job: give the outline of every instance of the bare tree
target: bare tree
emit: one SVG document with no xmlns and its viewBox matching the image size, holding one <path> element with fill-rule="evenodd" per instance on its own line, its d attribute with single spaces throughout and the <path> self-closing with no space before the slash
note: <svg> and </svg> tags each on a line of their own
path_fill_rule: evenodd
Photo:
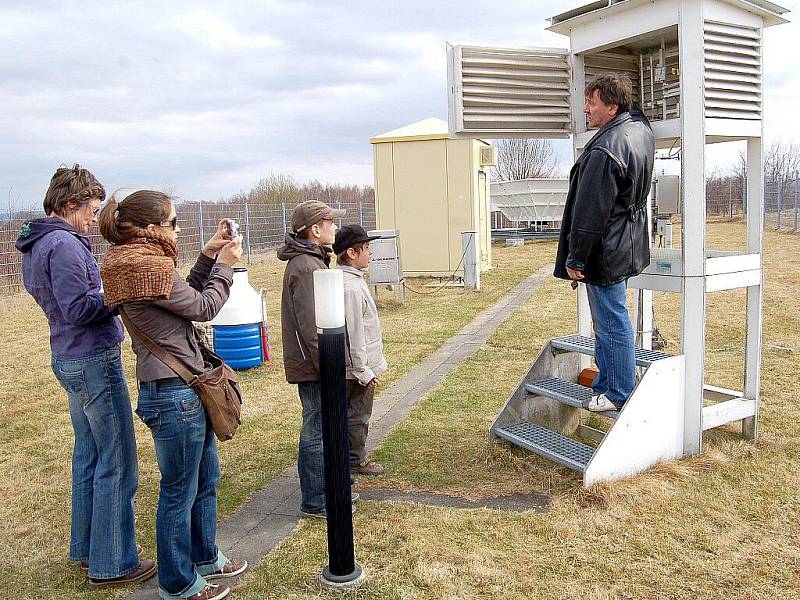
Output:
<svg viewBox="0 0 800 600">
<path fill-rule="evenodd" d="M 768 180 L 780 185 L 782 193 L 787 190 L 790 182 L 794 180 L 800 167 L 800 144 L 793 142 L 784 142 L 779 139 L 769 144 L 764 154 L 764 173 Z"/>
<path fill-rule="evenodd" d="M 302 196 L 298 185 L 294 177 L 291 173 L 274 173 L 266 177 L 259 180 L 249 192 L 249 201 L 253 203 L 262 204 L 277 204 L 286 203 L 292 205 L 302 201 Z"/>
<path fill-rule="evenodd" d="M 493 177 L 499 181 L 509 181 L 530 178 L 543 178 L 556 176 L 557 170 L 557 162 L 552 142 L 547 139 L 521 138 L 517 139 L 501 139 L 494 142 L 497 149 L 497 165 L 493 171 Z"/>
<path fill-rule="evenodd" d="M 779 139 L 768 144 L 764 152 L 764 175 L 769 182 L 779 184 L 782 192 L 786 191 L 791 182 L 797 177 L 797 173 L 800 169 L 800 144 L 793 142 L 785 142 Z M 747 171 L 747 159 L 744 151 L 740 151 L 736 163 L 733 168 L 733 176 L 745 184 Z"/>
</svg>

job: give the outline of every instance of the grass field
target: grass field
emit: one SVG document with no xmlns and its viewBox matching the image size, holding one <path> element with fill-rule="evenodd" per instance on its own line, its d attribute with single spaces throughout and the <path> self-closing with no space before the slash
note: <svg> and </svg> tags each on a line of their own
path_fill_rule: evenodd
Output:
<svg viewBox="0 0 800 600">
<path fill-rule="evenodd" d="M 64 393 L 51 373 L 47 321 L 29 296 L 6 297 L 0 307 L 0 402 L 0 496 L 0 520 L 7 525 L 0 532 L 0 553 L 13 559 L 6 569 L 1 597 L 30 598 L 114 598 L 122 592 L 91 593 L 80 570 L 65 560 L 69 536 L 71 431 Z M 228 514 L 296 459 L 300 409 L 295 386 L 288 386 L 283 377 L 280 342 L 280 288 L 284 264 L 271 257 L 249 267 L 251 283 L 268 291 L 273 365 L 242 372 L 242 386 L 245 397 L 242 426 L 234 441 L 219 445 L 223 476 L 219 491 L 220 515 Z M 500 267 L 483 276 L 481 294 L 446 288 L 431 295 L 421 279 L 409 283 L 424 293 L 408 293 L 404 305 L 393 303 L 393 292 L 383 292 L 381 310 L 387 353 L 391 358 L 390 370 L 381 381 L 387 386 L 427 356 L 474 317 L 529 274 L 550 261 L 552 250 L 546 243 L 518 249 L 496 248 L 494 261 Z M 136 501 L 137 531 L 148 557 L 155 557 L 154 524 L 159 475 L 148 430 L 134 418 L 139 450 L 140 483 Z M 128 341 L 123 343 L 123 357 L 132 397 L 135 406 L 134 362 Z"/>
<path fill-rule="evenodd" d="M 575 299 L 566 282 L 547 281 L 492 337 L 485 346 L 452 373 L 388 437 L 374 456 L 389 467 L 386 477 L 358 483 L 358 488 L 379 487 L 432 491 L 471 498 L 517 492 L 553 494 L 552 509 L 546 514 L 453 509 L 361 501 L 355 517 L 357 558 L 368 570 L 368 583 L 351 598 L 441 599 L 454 598 L 800 598 L 800 409 L 795 399 L 799 357 L 800 329 L 796 297 L 800 287 L 800 251 L 797 234 L 767 232 L 761 435 L 757 443 L 745 442 L 733 426 L 707 433 L 703 457 L 661 465 L 640 476 L 583 490 L 577 474 L 505 444 L 486 444 L 487 426 L 547 338 L 574 330 Z M 0 306 L 0 355 L 7 368 L 0 373 L 0 493 L 2 497 L 0 551 L 13 559 L 3 578 L 4 594 L 16 598 L 113 597 L 121 593 L 90 594 L 78 569 L 66 563 L 71 435 L 64 395 L 50 372 L 46 325 L 31 300 L 19 296 Z M 269 290 L 275 365 L 244 373 L 246 400 L 244 428 L 233 442 L 222 445 L 221 514 L 227 514 L 295 459 L 299 410 L 295 390 L 283 381 L 280 359 L 278 309 L 281 264 L 267 260 L 251 268 L 251 281 Z M 404 306 L 388 302 L 380 308 L 391 367 L 387 384 L 405 372 L 526 275 L 552 260 L 555 243 L 541 243 L 513 249 L 494 248 L 494 261 L 500 267 L 482 278 L 482 294 L 445 290 L 429 297 L 410 293 Z M 236 598 L 328 598 L 315 579 L 326 561 L 325 526 L 304 521 L 297 531 L 248 574 Z M 744 334 L 743 292 L 735 291 L 708 295 L 707 382 L 741 390 Z M 137 527 L 148 555 L 154 555 L 153 523 L 158 479 L 150 437 L 137 422 L 141 477 L 137 503 Z M 676 295 L 656 296 L 657 324 L 669 343 L 666 351 L 679 352 L 679 307 Z M 743 239 L 742 224 L 711 224 L 710 245 L 723 248 L 730 238 Z M 132 375 L 131 353 L 125 349 L 126 371 Z"/>
<path fill-rule="evenodd" d="M 488 445 L 485 436 L 490 421 L 546 339 L 574 329 L 574 300 L 560 281 L 546 284 L 494 334 L 485 347 L 455 371 L 388 437 L 374 457 L 389 466 L 386 478 L 359 482 L 358 488 L 385 487 L 436 492 L 471 498 L 501 494 L 549 492 L 555 497 L 549 514 L 434 508 L 401 503 L 362 503 L 355 518 L 357 559 L 369 570 L 369 581 L 353 598 L 427 599 L 456 598 L 800 598 L 800 426 L 796 396 L 798 356 L 800 337 L 800 319 L 793 307 L 800 284 L 800 253 L 796 235 L 767 232 L 765 257 L 766 275 L 761 435 L 757 443 L 745 442 L 733 425 L 705 434 L 705 454 L 694 459 L 663 464 L 640 476 L 583 490 L 578 474 L 505 444 Z M 249 575 L 237 598 L 324 598 L 315 579 L 325 561 L 325 528 L 317 523 L 306 523 Z M 707 382 L 741 389 L 744 333 L 743 292 L 731 291 L 708 296 Z M 679 351 L 679 308 L 677 296 L 659 295 L 657 302 L 658 327 L 669 341 L 668 351 Z M 743 239 L 743 225 L 714 224 L 710 228 L 711 243 L 723 248 L 730 237 Z"/>
</svg>

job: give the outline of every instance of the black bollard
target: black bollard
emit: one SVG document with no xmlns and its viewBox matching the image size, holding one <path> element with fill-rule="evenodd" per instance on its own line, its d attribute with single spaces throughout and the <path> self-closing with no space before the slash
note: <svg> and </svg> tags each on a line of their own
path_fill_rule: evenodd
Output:
<svg viewBox="0 0 800 600">
<path fill-rule="evenodd" d="M 351 495 L 345 364 L 345 337 L 342 278 L 339 270 L 318 270 L 314 275 L 321 390 L 321 405 L 329 565 L 324 568 L 320 577 L 322 583 L 329 587 L 345 589 L 358 585 L 364 578 L 363 569 L 355 562 Z"/>
</svg>

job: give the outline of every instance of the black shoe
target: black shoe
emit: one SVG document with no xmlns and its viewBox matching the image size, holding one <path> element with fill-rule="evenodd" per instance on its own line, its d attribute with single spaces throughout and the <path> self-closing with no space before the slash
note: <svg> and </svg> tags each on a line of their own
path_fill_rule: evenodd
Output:
<svg viewBox="0 0 800 600">
<path fill-rule="evenodd" d="M 319 511 L 313 512 L 304 511 L 301 508 L 300 513 L 300 517 L 304 518 L 327 519 L 327 514 L 324 508 Z M 356 508 L 355 504 L 351 504 L 353 515 L 356 511 Z"/>
</svg>

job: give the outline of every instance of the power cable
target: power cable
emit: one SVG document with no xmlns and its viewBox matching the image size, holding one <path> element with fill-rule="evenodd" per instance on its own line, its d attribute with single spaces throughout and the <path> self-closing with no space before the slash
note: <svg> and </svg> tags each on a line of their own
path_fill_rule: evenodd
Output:
<svg viewBox="0 0 800 600">
<path fill-rule="evenodd" d="M 466 246 L 456 267 L 445 279 L 445 282 L 437 288 L 429 292 L 418 290 L 410 286 L 403 282 L 403 287 L 414 293 L 421 295 L 432 295 L 438 292 L 447 286 L 451 281 L 455 281 L 455 273 L 459 270 L 467 251 L 473 243 L 473 238 L 471 238 Z"/>
</svg>

